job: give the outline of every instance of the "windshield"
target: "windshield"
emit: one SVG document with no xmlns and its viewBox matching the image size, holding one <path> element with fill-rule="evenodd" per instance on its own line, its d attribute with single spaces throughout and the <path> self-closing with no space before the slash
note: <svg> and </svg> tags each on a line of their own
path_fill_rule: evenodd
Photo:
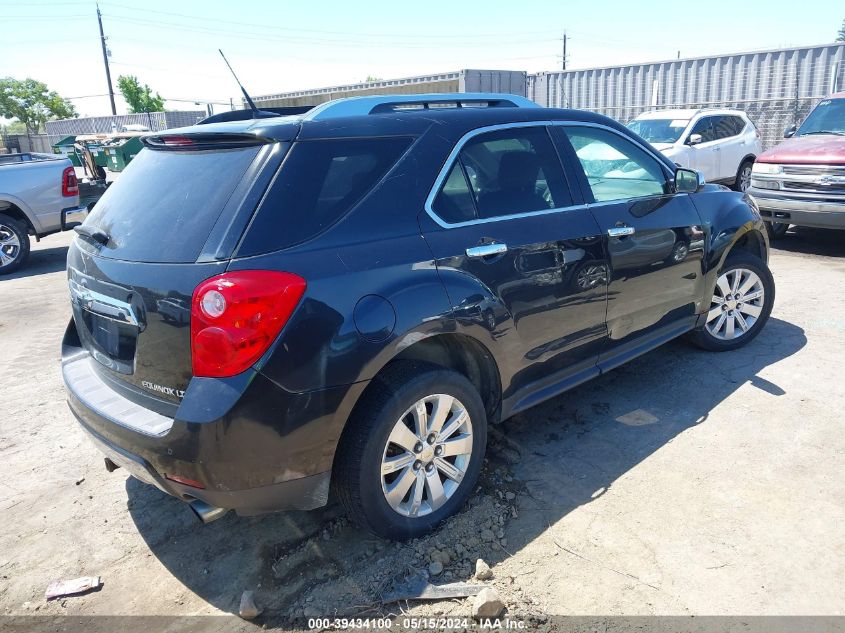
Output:
<svg viewBox="0 0 845 633">
<path fill-rule="evenodd" d="M 811 134 L 831 133 L 836 134 L 845 134 L 845 99 L 827 99 L 820 102 L 816 107 L 808 116 L 797 131 L 796 136 Z"/>
<path fill-rule="evenodd" d="M 678 140 L 689 123 L 689 119 L 670 119 L 645 119 L 635 120 L 628 123 L 628 128 L 650 143 L 673 143 Z"/>
</svg>

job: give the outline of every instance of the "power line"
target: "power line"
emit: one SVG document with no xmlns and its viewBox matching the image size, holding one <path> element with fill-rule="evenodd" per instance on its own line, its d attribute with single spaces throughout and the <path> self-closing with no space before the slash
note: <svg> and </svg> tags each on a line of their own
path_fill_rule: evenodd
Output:
<svg viewBox="0 0 845 633">
<path fill-rule="evenodd" d="M 146 14 L 156 14 L 189 19 L 192 23 L 201 22 L 208 22 L 275 30 L 280 32 L 301 33 L 312 33 L 330 35 L 337 35 L 350 36 L 350 31 L 336 31 L 328 30 L 281 27 L 265 24 L 234 21 L 222 18 L 219 19 L 173 12 L 148 9 L 137 9 L 133 7 L 127 7 L 103 1 L 103 6 L 109 6 L 115 9 Z M 426 34 L 418 36 L 427 40 L 434 39 L 455 39 L 463 41 L 472 38 L 490 38 L 498 41 L 503 37 L 511 36 L 512 32 L 502 33 L 493 33 L 432 34 Z M 406 38 L 408 34 L 402 34 L 394 31 L 390 33 L 357 32 L 352 35 L 366 37 L 393 37 Z M 522 31 L 518 36 L 524 36 L 555 33 L 553 30 Z M 127 18 L 131 19 L 142 19 L 140 18 Z"/>
</svg>

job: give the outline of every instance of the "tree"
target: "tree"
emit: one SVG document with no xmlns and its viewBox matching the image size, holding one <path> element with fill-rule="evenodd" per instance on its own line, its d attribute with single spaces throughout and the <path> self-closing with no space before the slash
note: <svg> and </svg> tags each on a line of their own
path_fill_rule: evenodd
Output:
<svg viewBox="0 0 845 633">
<path fill-rule="evenodd" d="M 0 116 L 11 119 L 16 119 L 24 125 L 27 133 L 32 134 L 37 133 L 47 120 L 57 118 L 70 118 L 78 116 L 73 105 L 54 91 L 49 91 L 46 84 L 30 78 L 22 80 L 17 80 L 11 77 L 0 78 Z"/>
<path fill-rule="evenodd" d="M 379 82 L 383 80 L 381 77 L 371 76 L 373 75 L 368 75 L 364 81 L 366 83 L 370 83 Z"/>
<path fill-rule="evenodd" d="M 159 112 L 164 111 L 164 99 L 157 93 L 153 95 L 152 90 L 146 83 L 142 86 L 136 76 L 128 75 L 121 75 L 118 79 L 118 87 L 129 106 L 131 114 L 151 112 Z"/>
<path fill-rule="evenodd" d="M 836 41 L 845 41 L 845 21 L 844 19 L 841 27 L 842 28 L 840 28 L 837 36 Z"/>
</svg>

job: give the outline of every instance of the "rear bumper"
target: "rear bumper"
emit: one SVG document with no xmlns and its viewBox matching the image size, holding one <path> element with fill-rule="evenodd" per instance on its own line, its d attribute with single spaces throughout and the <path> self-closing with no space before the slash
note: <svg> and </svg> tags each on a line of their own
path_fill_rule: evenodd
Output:
<svg viewBox="0 0 845 633">
<path fill-rule="evenodd" d="M 323 506 L 327 503 L 331 471 L 265 486 L 241 490 L 220 490 L 198 489 L 166 479 L 146 460 L 110 442 L 86 425 L 84 420 L 74 411 L 88 437 L 106 458 L 132 476 L 186 502 L 200 500 L 215 507 L 235 510 L 240 516 L 250 516 L 290 509 L 309 510 Z"/>
<path fill-rule="evenodd" d="M 88 210 L 87 206 L 79 206 L 62 210 L 61 225 L 63 231 L 69 230 L 79 225 L 84 221 L 88 214 Z"/>
<path fill-rule="evenodd" d="M 845 229 L 845 202 L 835 202 L 773 196 L 769 191 L 751 188 L 746 192 L 753 196 L 760 209 L 762 218 L 766 221 L 793 224 L 801 226 L 820 228 Z"/>
<path fill-rule="evenodd" d="M 297 394 L 287 392 L 257 372 L 226 381 L 194 378 L 174 416 L 152 410 L 149 394 L 134 394 L 123 386 L 112 390 L 108 372 L 84 350 L 66 343 L 63 350 L 63 371 L 69 407 L 100 452 L 131 475 L 185 501 L 201 500 L 213 506 L 235 510 L 241 516 L 291 509 L 309 510 L 326 504 L 333 458 L 346 418 L 366 383 Z M 199 482 L 202 488 L 181 484 L 169 476 Z"/>
</svg>

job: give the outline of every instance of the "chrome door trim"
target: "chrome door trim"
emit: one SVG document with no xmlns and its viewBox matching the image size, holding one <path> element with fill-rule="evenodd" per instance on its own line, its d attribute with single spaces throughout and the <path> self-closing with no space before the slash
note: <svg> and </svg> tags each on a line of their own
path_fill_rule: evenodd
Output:
<svg viewBox="0 0 845 633">
<path fill-rule="evenodd" d="M 433 204 L 464 145 L 474 137 L 484 133 L 513 128 L 566 126 L 598 128 L 612 133 L 636 145 L 657 161 L 666 174 L 668 179 L 671 175 L 663 159 L 656 155 L 654 150 L 633 138 L 605 125 L 591 122 L 570 120 L 539 120 L 498 124 L 476 128 L 464 134 L 458 141 L 448 156 L 436 179 L 425 201 L 424 208 L 429 217 L 442 228 L 448 229 L 543 215 L 577 209 L 588 209 L 598 203 L 587 203 L 513 214 L 454 223 L 447 222 L 440 218 L 433 209 Z M 636 198 L 631 198 L 606 202 L 618 203 L 626 201 L 643 199 L 651 196 Z M 561 162 L 565 174 L 565 165 Z"/>
<path fill-rule="evenodd" d="M 612 227 L 606 230 L 609 237 L 623 237 L 633 235 L 636 233 L 635 228 L 631 226 L 625 226 L 621 227 Z"/>
<path fill-rule="evenodd" d="M 491 243 L 468 248 L 466 250 L 466 255 L 471 258 L 480 258 L 503 254 L 507 252 L 508 249 L 506 244 L 500 243 Z"/>
</svg>

